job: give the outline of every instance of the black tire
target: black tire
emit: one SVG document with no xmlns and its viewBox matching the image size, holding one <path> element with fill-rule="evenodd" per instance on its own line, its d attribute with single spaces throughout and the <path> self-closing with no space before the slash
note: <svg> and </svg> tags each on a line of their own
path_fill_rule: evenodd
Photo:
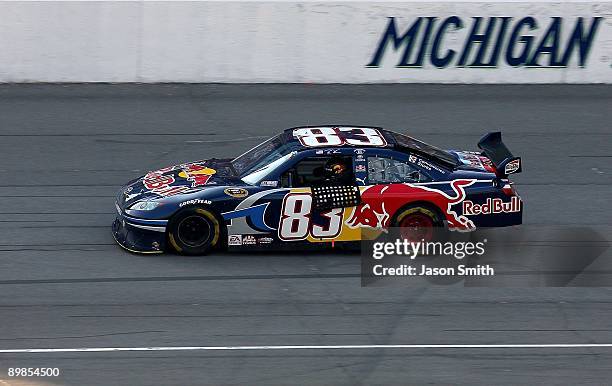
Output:
<svg viewBox="0 0 612 386">
<path fill-rule="evenodd" d="M 167 237 L 168 237 L 168 243 L 177 253 L 187 255 L 205 255 L 214 247 L 220 244 L 222 232 L 220 221 L 214 213 L 207 209 L 196 207 L 190 207 L 182 210 L 173 216 L 169 221 Z"/>
</svg>

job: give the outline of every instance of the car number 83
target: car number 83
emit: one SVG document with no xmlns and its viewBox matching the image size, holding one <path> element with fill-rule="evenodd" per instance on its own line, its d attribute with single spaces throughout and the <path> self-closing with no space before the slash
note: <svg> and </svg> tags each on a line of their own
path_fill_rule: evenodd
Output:
<svg viewBox="0 0 612 386">
<path fill-rule="evenodd" d="M 347 145 L 354 146 L 375 146 L 379 147 L 387 145 L 386 141 L 382 135 L 378 130 L 370 128 L 334 127 L 323 127 L 319 128 L 305 128 L 295 129 L 293 132 L 294 137 L 297 137 L 304 147 L 338 146 Z"/>
</svg>

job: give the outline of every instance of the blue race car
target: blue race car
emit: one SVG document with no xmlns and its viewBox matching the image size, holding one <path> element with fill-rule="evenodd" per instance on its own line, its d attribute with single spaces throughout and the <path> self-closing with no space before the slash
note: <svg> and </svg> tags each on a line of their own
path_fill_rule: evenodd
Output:
<svg viewBox="0 0 612 386">
<path fill-rule="evenodd" d="M 486 134 L 478 144 L 481 152 L 442 150 L 408 136 L 379 128 L 354 126 L 327 126 L 323 127 L 299 127 L 288 129 L 234 159 L 212 159 L 181 164 L 152 171 L 121 188 L 116 199 L 117 217 L 112 226 L 114 238 L 126 250 L 141 253 L 160 253 L 166 250 L 192 255 L 206 254 L 214 248 L 267 248 L 284 246 L 317 247 L 321 243 L 352 242 L 374 237 L 392 226 L 408 230 L 406 237 L 431 240 L 434 230 L 443 227 L 450 230 L 469 231 L 479 227 L 499 227 L 522 224 L 522 201 L 507 176 L 521 171 L 521 159 L 512 155 L 503 143 L 499 132 Z"/>
</svg>

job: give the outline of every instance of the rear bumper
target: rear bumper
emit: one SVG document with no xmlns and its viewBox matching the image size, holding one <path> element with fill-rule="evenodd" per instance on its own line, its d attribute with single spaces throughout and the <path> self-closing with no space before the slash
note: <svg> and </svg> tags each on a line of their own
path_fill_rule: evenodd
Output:
<svg viewBox="0 0 612 386">
<path fill-rule="evenodd" d="M 165 250 L 166 244 L 166 230 L 167 220 L 149 220 L 133 218 L 124 214 L 117 205 L 117 216 L 112 225 L 112 231 L 115 241 L 123 248 L 134 253 L 143 253 L 148 254 L 161 253 Z"/>
<path fill-rule="evenodd" d="M 483 198 L 478 202 L 463 202 L 463 214 L 468 216 L 473 222 L 477 228 L 489 228 L 513 226 L 522 224 L 523 208 L 523 202 L 520 196 L 516 195 L 509 197 L 492 197 Z"/>
</svg>

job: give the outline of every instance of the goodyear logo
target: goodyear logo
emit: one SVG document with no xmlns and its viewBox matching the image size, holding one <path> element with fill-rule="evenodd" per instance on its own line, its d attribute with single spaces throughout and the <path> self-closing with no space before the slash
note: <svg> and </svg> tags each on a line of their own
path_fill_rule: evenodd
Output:
<svg viewBox="0 0 612 386">
<path fill-rule="evenodd" d="M 379 67 L 385 56 L 394 56 L 397 68 L 421 68 L 430 64 L 435 67 L 493 68 L 503 65 L 518 67 L 565 68 L 574 63 L 581 67 L 585 67 L 598 29 L 602 21 L 602 17 L 574 18 L 552 17 L 544 20 L 531 17 L 516 18 L 512 17 L 475 17 L 464 19 L 456 16 L 446 18 L 428 17 L 419 17 L 406 27 L 398 25 L 394 17 L 389 17 L 387 25 L 367 67 Z M 450 35 L 464 29 L 464 39 L 447 39 Z"/>
</svg>

